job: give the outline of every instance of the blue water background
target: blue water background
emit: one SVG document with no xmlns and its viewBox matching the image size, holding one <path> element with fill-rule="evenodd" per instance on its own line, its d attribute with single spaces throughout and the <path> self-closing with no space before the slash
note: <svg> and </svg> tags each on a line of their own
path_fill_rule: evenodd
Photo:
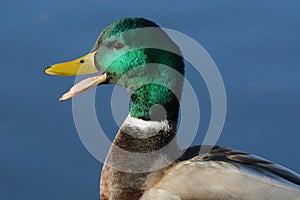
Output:
<svg viewBox="0 0 300 200">
<path fill-rule="evenodd" d="M 41 1 L 35 0 L 1 0 L 0 65 L 0 200 L 34 199 L 70 199 L 74 200 L 99 198 L 99 180 L 102 164 L 92 157 L 82 144 L 77 134 L 72 117 L 72 108 L 71 101 L 59 103 L 57 98 L 73 84 L 74 77 L 53 77 L 44 75 L 43 69 L 51 64 L 72 59 L 85 54 L 90 51 L 100 31 L 118 18 L 137 16 L 151 19 L 163 27 L 169 28 L 185 33 L 199 42 L 209 53 L 219 68 L 225 84 L 228 101 L 228 111 L 225 126 L 218 144 L 253 153 L 300 172 L 300 158 L 299 154 L 300 128 L 300 25 L 299 1 L 293 0 L 281 1 L 277 0 L 227 1 L 162 1 L 154 0 L 150 1 L 84 0 Z M 98 87 L 97 100 L 108 103 L 113 86 Z M 209 116 L 207 106 L 210 101 L 203 97 L 203 125 L 198 135 L 206 131 Z M 110 115 L 110 106 L 99 105 L 98 109 L 99 120 Z M 117 129 L 116 124 L 106 124 L 108 137 L 112 138 Z M 187 76 L 191 75 L 190 81 L 194 81 L 192 69 L 187 69 Z M 201 81 L 197 87 L 203 88 L 205 97 L 205 86 Z"/>
</svg>

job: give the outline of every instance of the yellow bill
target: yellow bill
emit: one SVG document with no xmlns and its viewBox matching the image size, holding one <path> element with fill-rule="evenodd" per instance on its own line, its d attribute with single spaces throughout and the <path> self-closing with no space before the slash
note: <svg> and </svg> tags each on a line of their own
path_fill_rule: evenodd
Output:
<svg viewBox="0 0 300 200">
<path fill-rule="evenodd" d="M 82 57 L 69 62 L 66 62 L 53 65 L 44 70 L 46 74 L 61 76 L 73 76 L 83 74 L 89 74 L 94 73 L 99 71 L 96 67 L 94 61 L 94 56 L 95 52 L 92 52 Z"/>
<path fill-rule="evenodd" d="M 73 76 L 82 74 L 86 74 L 95 73 L 99 71 L 96 67 L 94 62 L 94 58 L 95 52 L 92 52 L 82 57 L 69 62 L 66 62 L 53 65 L 44 70 L 46 74 L 61 76 Z M 76 84 L 66 93 L 58 100 L 60 101 L 64 101 L 73 97 L 83 92 L 100 84 L 105 82 L 107 79 L 107 75 L 104 71 L 103 73 L 96 76 L 90 77 L 83 80 Z"/>
</svg>

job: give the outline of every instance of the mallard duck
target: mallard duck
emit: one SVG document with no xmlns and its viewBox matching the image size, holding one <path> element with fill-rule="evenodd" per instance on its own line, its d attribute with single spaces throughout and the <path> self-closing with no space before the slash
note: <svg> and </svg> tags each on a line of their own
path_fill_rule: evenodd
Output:
<svg viewBox="0 0 300 200">
<path fill-rule="evenodd" d="M 237 199 L 252 200 L 267 199 L 278 200 L 289 199 L 300 200 L 300 176 L 296 173 L 259 157 L 235 150 L 218 146 L 208 147 L 211 151 L 199 155 L 200 146 L 196 146 L 183 150 L 178 147 L 176 137 L 180 96 L 183 84 L 184 64 L 179 48 L 157 24 L 149 20 L 141 18 L 127 18 L 116 21 L 105 29 L 100 35 L 94 47 L 89 54 L 73 61 L 53 65 L 46 69 L 45 73 L 53 75 L 73 75 L 94 73 L 101 71 L 102 73 L 84 80 L 76 85 L 68 92 L 59 99 L 62 101 L 68 99 L 90 88 L 103 84 L 117 84 L 125 87 L 130 94 L 130 113 L 120 128 L 114 140 L 103 167 L 100 184 L 100 195 L 102 200 L 128 199 L 132 200 L 165 199 L 177 200 L 198 199 Z M 160 45 L 164 49 L 151 48 L 151 42 L 156 42 L 155 47 Z"/>
</svg>

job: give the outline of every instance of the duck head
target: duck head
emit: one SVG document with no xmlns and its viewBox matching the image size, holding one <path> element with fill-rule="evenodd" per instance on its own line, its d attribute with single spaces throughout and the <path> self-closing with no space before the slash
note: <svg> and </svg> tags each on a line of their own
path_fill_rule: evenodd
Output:
<svg viewBox="0 0 300 200">
<path fill-rule="evenodd" d="M 161 120 L 164 118 L 177 118 L 182 85 L 182 77 L 184 73 L 184 63 L 179 48 L 159 26 L 153 22 L 142 18 L 127 18 L 116 21 L 105 29 L 99 36 L 91 52 L 84 56 L 69 62 L 61 63 L 53 65 L 44 70 L 46 74 L 62 76 L 74 76 L 82 74 L 89 74 L 99 72 L 101 74 L 90 77 L 78 83 L 59 99 L 62 101 L 66 100 L 90 88 L 103 84 L 117 84 L 125 87 L 131 95 L 131 108 L 130 112 L 131 116 L 148 120 Z M 162 108 L 156 105 L 162 105 L 165 114 L 156 111 Z"/>
</svg>

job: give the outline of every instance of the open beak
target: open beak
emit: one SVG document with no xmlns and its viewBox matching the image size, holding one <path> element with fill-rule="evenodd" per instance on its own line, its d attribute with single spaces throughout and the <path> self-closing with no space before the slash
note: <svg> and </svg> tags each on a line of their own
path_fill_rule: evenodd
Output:
<svg viewBox="0 0 300 200">
<path fill-rule="evenodd" d="M 98 85 L 99 85 L 107 80 L 107 75 L 105 72 L 99 75 L 87 78 L 81 81 L 76 84 L 66 93 L 60 98 L 59 97 L 59 101 L 64 101 L 73 97 L 85 91 Z"/>
<path fill-rule="evenodd" d="M 53 65 L 45 69 L 45 73 L 47 74 L 59 76 L 74 76 L 82 74 L 88 74 L 95 73 L 99 71 L 96 67 L 94 61 L 94 56 L 95 52 L 92 52 L 82 57 L 69 62 L 66 62 Z M 71 89 L 60 98 L 59 101 L 63 101 L 73 97 L 81 93 L 102 83 L 106 81 L 107 79 L 107 75 L 104 71 L 103 73 L 92 77 L 87 78 L 74 85 Z"/>
</svg>

